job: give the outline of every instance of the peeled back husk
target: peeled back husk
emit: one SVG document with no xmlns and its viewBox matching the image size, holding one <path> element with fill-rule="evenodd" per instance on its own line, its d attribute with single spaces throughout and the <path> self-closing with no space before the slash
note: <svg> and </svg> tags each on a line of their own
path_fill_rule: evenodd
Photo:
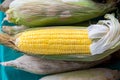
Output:
<svg viewBox="0 0 120 80">
<path fill-rule="evenodd" d="M 58 74 L 46 76 L 40 79 L 41 80 L 118 80 L 120 77 L 120 72 L 118 70 L 114 70 L 103 68 L 95 68 L 93 69 L 88 69 L 84 70 L 76 71 L 65 73 Z"/>
<path fill-rule="evenodd" d="M 10 61 L 6 62 L 2 62 L 1 64 L 5 66 L 12 67 L 14 67 L 18 69 L 26 71 L 31 73 L 38 74 L 50 74 L 64 72 L 76 70 L 85 69 L 92 67 L 103 62 L 105 62 L 109 60 L 111 58 L 109 57 L 108 57 L 102 60 L 91 62 L 80 62 L 70 61 L 54 60 L 50 60 L 42 58 L 32 56 L 24 55 L 20 57 L 15 60 Z"/>
<path fill-rule="evenodd" d="M 80 22 L 85 21 L 89 19 L 94 18 L 100 16 L 113 9 L 115 9 L 115 6 L 116 0 L 111 0 L 106 3 L 97 3 L 91 0 L 15 0 L 10 4 L 9 9 L 6 13 L 7 15 L 6 19 L 11 22 L 15 23 L 16 24 L 24 25 L 30 27 L 50 26 L 57 25 L 66 25 Z"/>
</svg>

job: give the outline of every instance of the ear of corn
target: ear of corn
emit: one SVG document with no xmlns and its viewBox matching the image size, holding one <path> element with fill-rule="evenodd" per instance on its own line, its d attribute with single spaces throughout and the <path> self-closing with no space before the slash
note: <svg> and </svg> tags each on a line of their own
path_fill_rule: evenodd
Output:
<svg viewBox="0 0 120 80">
<path fill-rule="evenodd" d="M 26 31 L 20 34 L 18 38 L 16 40 L 16 45 L 19 49 L 19 50 L 24 52 L 33 54 L 38 55 L 66 55 L 77 54 L 90 55 L 90 47 L 91 41 L 88 37 L 88 33 L 87 29 L 68 29 L 70 28 L 66 29 L 62 28 L 57 29 L 53 28 L 54 29 L 42 29 L 36 30 Z"/>
<path fill-rule="evenodd" d="M 51 74 L 56 73 L 65 72 L 81 69 L 86 69 L 92 67 L 105 61 L 105 62 L 109 60 L 111 58 L 109 57 L 99 61 L 87 62 L 82 62 L 70 61 L 54 60 L 50 60 L 38 57 L 31 56 L 25 55 L 24 55 L 20 57 L 15 60 L 4 62 L 0 63 L 2 65 L 8 67 L 12 67 L 22 70 L 32 73 L 41 75 L 42 74 Z M 47 63 L 47 67 L 46 65 Z"/>
<path fill-rule="evenodd" d="M 119 49 L 119 45 L 112 49 L 110 49 L 106 51 L 101 54 L 97 55 L 92 55 L 90 45 L 92 44 L 92 40 L 88 37 L 88 30 L 85 28 L 68 28 L 68 26 L 65 30 L 65 28 L 59 28 L 53 27 L 55 28 L 41 28 L 30 30 L 20 33 L 16 35 L 15 45 L 18 49 L 16 50 L 18 50 L 25 53 L 25 54 L 37 56 L 44 56 L 44 58 L 58 60 L 78 61 L 94 61 L 102 59 L 114 52 L 118 50 Z"/>
<path fill-rule="evenodd" d="M 40 79 L 41 80 L 118 80 L 120 78 L 119 73 L 119 71 L 115 70 L 108 69 L 104 68 L 96 68 L 92 69 L 88 69 L 84 70 L 76 71 L 65 73 L 58 74 L 46 76 Z"/>
<path fill-rule="evenodd" d="M 59 25 L 67 25 L 69 24 L 81 22 L 89 19 L 97 17 L 104 14 L 109 11 L 113 9 L 115 4 L 115 0 L 111 0 L 110 2 L 106 3 L 97 3 L 91 0 L 15 0 L 9 5 L 10 9 L 6 12 L 7 16 L 7 20 L 14 23 L 19 24 L 25 25 L 31 27 L 42 26 Z"/>
<path fill-rule="evenodd" d="M 9 39 L 11 38 L 5 40 L 4 37 L 0 36 L 0 40 L 5 43 L 2 43 L 6 45 L 6 42 L 7 42 L 7 46 L 11 47 L 11 44 L 13 46 L 15 46 L 11 48 L 13 48 L 26 54 L 42 57 L 49 59 L 60 60 L 78 61 L 94 61 L 102 59 L 114 52 L 118 50 L 120 45 L 119 46 L 119 41 L 116 45 L 109 49 L 98 55 L 92 55 L 90 45 L 94 43 L 93 42 L 89 37 L 88 39 L 88 30 L 85 28 L 80 27 L 78 28 L 72 27 L 72 28 L 67 27 L 55 28 L 57 27 L 52 28 L 48 27 L 50 28 L 39 28 L 25 31 L 18 34 L 12 39 Z M 13 43 L 14 41 L 15 45 Z M 9 45 L 8 43 L 10 43 L 10 45 Z M 83 45 L 83 47 L 80 46 Z M 4 36 L 6 37 L 5 34 Z"/>
</svg>

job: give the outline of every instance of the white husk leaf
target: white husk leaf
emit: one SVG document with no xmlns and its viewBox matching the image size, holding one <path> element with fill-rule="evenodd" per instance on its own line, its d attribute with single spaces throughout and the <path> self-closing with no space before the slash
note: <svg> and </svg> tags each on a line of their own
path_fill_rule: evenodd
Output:
<svg viewBox="0 0 120 80">
<path fill-rule="evenodd" d="M 114 17 L 114 14 L 106 14 L 105 17 L 106 19 L 110 19 L 108 20 L 103 20 L 99 21 L 96 25 L 93 25 L 89 26 L 88 30 L 89 32 L 89 38 L 93 40 L 93 42 L 90 47 L 91 49 L 91 51 L 92 55 L 99 54 L 100 54 L 110 49 L 112 49 L 119 45 L 118 42 L 119 44 L 120 38 L 120 24 L 118 20 Z"/>
</svg>

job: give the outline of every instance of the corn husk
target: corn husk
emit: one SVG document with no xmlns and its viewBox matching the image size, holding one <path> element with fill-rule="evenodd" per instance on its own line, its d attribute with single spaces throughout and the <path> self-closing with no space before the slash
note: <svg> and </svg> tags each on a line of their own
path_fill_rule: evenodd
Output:
<svg viewBox="0 0 120 80">
<path fill-rule="evenodd" d="M 108 57 L 104 59 L 99 61 L 89 62 L 81 62 L 67 61 L 51 60 L 46 59 L 42 58 L 35 57 L 33 56 L 24 55 L 20 57 L 15 60 L 10 61 L 6 62 L 2 62 L 1 64 L 5 66 L 12 67 L 14 67 L 18 69 L 26 71 L 32 73 L 41 75 L 39 74 L 50 74 L 64 72 L 76 70 L 85 69 L 92 67 L 103 62 L 105 62 L 109 60 L 111 58 L 109 57 Z"/>
<path fill-rule="evenodd" d="M 33 0 L 15 0 L 10 4 L 9 9 L 6 13 L 7 15 L 6 19 L 11 22 L 15 23 L 16 24 L 24 25 L 30 27 L 50 26 L 57 25 L 66 25 L 80 22 L 93 18 L 100 16 L 113 9 L 115 9 L 115 6 L 116 0 L 111 0 L 106 3 L 97 3 L 91 0 Z"/>
<path fill-rule="evenodd" d="M 108 69 L 102 68 L 96 68 L 94 69 L 90 69 L 86 70 L 88 69 L 84 70 L 71 72 L 58 74 L 47 76 L 44 77 L 39 80 L 118 80 L 120 78 L 119 71 L 115 70 Z"/>
</svg>

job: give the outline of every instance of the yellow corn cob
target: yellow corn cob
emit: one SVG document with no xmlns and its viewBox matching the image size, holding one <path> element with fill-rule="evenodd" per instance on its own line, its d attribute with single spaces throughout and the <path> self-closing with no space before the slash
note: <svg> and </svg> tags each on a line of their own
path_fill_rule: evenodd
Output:
<svg viewBox="0 0 120 80">
<path fill-rule="evenodd" d="M 26 31 L 20 34 L 18 38 L 16 40 L 16 45 L 20 51 L 28 53 L 37 54 L 43 54 L 50 55 L 55 54 L 53 55 L 58 54 L 86 54 L 86 55 L 90 54 L 90 47 L 91 41 L 88 37 L 88 33 L 87 29 L 57 29 L 53 28 L 51 29 L 40 29 L 36 30 Z"/>
</svg>

